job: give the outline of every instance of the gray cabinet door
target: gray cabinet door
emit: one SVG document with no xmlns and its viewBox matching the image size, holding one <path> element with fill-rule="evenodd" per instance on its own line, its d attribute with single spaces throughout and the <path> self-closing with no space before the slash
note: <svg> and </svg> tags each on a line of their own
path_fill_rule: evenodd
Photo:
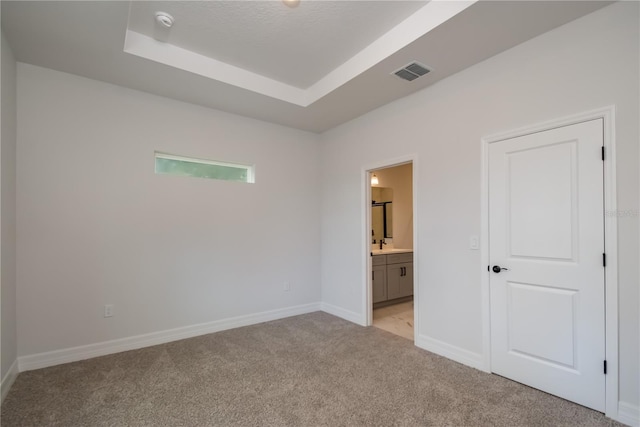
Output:
<svg viewBox="0 0 640 427">
<path fill-rule="evenodd" d="M 401 286 L 402 271 L 403 264 L 394 264 L 390 265 L 387 265 L 387 299 L 394 299 L 402 297 Z"/>
<path fill-rule="evenodd" d="M 413 295 L 413 263 L 404 263 L 402 264 L 395 264 L 387 265 L 387 297 L 389 300 Z"/>
<path fill-rule="evenodd" d="M 400 279 L 400 289 L 401 297 L 409 296 L 413 295 L 413 263 L 407 263 L 403 265 L 404 269 L 404 275 Z"/>
<path fill-rule="evenodd" d="M 386 269 L 386 265 L 380 266 L 374 266 L 372 269 L 372 295 L 373 303 L 375 303 L 387 300 L 387 290 Z"/>
</svg>

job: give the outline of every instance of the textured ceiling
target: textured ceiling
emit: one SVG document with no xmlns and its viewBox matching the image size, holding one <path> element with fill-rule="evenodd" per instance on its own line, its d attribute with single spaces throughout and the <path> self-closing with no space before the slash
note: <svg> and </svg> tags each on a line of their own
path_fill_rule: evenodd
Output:
<svg viewBox="0 0 640 427">
<path fill-rule="evenodd" d="M 402 15 L 407 13 L 407 3 L 381 0 L 382 7 L 399 9 L 372 29 L 368 37 L 384 34 L 368 43 L 360 35 L 348 36 L 355 22 L 363 32 L 368 2 L 344 1 L 350 5 L 351 16 L 334 16 L 335 22 L 328 26 L 324 21 L 315 22 L 312 15 L 306 18 L 304 36 L 286 40 L 291 45 L 284 50 L 274 28 L 266 29 L 260 14 L 247 15 L 237 12 L 253 3 L 242 1 L 227 2 L 224 10 L 212 1 L 197 3 L 197 7 L 217 9 L 229 28 L 217 36 L 225 40 L 224 49 L 215 52 L 204 36 L 195 37 L 200 47 L 186 40 L 193 35 L 187 29 L 183 40 L 172 33 L 170 43 L 142 35 L 129 29 L 130 9 L 141 5 L 120 1 L 3 1 L 1 5 L 2 29 L 18 61 L 90 78 L 183 101 L 313 132 L 322 132 L 399 98 L 408 95 L 529 39 L 605 6 L 612 2 L 592 1 L 430 1 L 402 21 Z M 423 63 L 433 71 L 411 83 L 390 74 L 413 59 Z M 288 72 L 308 69 L 316 70 L 323 77 L 309 88 L 303 89 L 276 80 L 292 80 L 284 75 Z M 270 7 L 277 7 L 292 20 L 307 7 L 335 9 L 334 2 L 303 0 L 295 10 L 284 7 L 280 1 L 269 2 Z M 126 43 L 133 33 L 151 42 L 137 47 L 137 53 L 127 51 Z M 339 26 L 345 40 L 333 48 L 321 47 Z M 187 25 L 173 7 L 179 2 L 161 2 L 162 9 L 176 14 L 176 30 Z M 227 34 L 234 31 L 250 33 L 240 42 Z M 149 25 L 148 21 L 138 30 L 154 32 Z M 318 54 L 324 55 L 318 66 L 312 62 Z M 325 75 L 327 71 L 346 57 L 350 58 Z M 207 50 L 213 58 L 195 53 Z M 254 46 L 250 39 L 267 42 Z M 330 20 L 331 14 L 321 13 L 324 20 Z M 350 57 L 363 43 L 368 45 Z M 183 49 L 171 43 L 184 43 Z"/>
<path fill-rule="evenodd" d="M 194 1 L 145 1 L 132 3 L 129 18 L 129 29 L 174 45 L 300 88 L 307 88 L 425 5 L 426 1 L 303 1 L 296 8 L 289 8 L 280 1 L 214 1 L 210 2 Z M 166 11 L 176 19 L 170 31 L 156 25 L 154 18 L 155 11 Z"/>
</svg>

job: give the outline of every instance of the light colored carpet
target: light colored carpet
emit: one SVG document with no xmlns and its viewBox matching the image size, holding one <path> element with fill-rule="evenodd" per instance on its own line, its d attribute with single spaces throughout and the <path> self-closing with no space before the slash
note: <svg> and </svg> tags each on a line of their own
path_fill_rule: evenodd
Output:
<svg viewBox="0 0 640 427">
<path fill-rule="evenodd" d="M 373 327 L 364 328 L 322 312 L 308 314 L 166 344 L 23 373 L 19 375 L 2 406 L 1 421 L 3 427 L 16 426 L 571 426 L 608 426 L 619 425 L 596 412 L 494 375 L 486 374 L 419 349 L 408 340 Z"/>
</svg>

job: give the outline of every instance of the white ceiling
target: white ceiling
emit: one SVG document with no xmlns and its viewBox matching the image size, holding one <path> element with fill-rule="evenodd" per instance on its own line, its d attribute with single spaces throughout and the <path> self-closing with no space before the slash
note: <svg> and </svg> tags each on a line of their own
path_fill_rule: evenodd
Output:
<svg viewBox="0 0 640 427">
<path fill-rule="evenodd" d="M 374 40 L 380 37 L 425 5 L 425 1 L 307 1 L 292 10 L 279 1 L 236 1 L 192 2 L 143 1 L 133 3 L 130 12 L 128 29 L 171 44 L 300 88 L 307 88 L 362 50 Z M 175 18 L 175 24 L 169 31 L 158 26 L 153 18 L 156 11 L 165 11 Z"/>
<path fill-rule="evenodd" d="M 2 28 L 19 61 L 37 65 L 300 129 L 321 132 L 413 92 L 531 38 L 602 7 L 611 2 L 587 1 L 367 1 L 302 0 L 297 8 L 289 8 L 279 1 L 132 1 L 10 1 L 2 0 Z M 390 74 L 415 59 L 433 70 L 411 83 Z M 155 24 L 153 14 L 160 10 L 170 13 L 176 20 L 171 30 L 164 30 Z"/>
</svg>

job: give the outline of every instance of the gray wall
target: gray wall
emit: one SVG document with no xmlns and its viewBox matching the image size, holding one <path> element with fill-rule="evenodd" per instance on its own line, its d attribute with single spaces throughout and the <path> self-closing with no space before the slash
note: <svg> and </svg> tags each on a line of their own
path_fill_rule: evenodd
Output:
<svg viewBox="0 0 640 427">
<path fill-rule="evenodd" d="M 30 65 L 19 63 L 18 68 L 18 262 L 18 331 L 20 356 L 35 354 L 312 303 L 320 301 L 319 264 L 319 151 L 317 135 L 233 115 Z M 154 150 L 181 155 L 256 165 L 256 184 L 251 184 L 154 174 Z M 103 304 L 115 305 L 115 317 L 103 318 Z M 283 292 L 283 282 L 291 282 L 291 292 Z"/>
<path fill-rule="evenodd" d="M 482 321 L 480 252 L 468 250 L 469 236 L 480 234 L 480 214 L 481 138 L 487 135 L 615 104 L 616 109 L 618 208 L 638 212 L 639 180 L 638 173 L 639 55 L 638 2 L 619 2 L 522 44 L 461 72 L 420 92 L 389 104 L 324 134 L 322 147 L 323 195 L 332 205 L 323 204 L 322 293 L 324 302 L 341 308 L 353 318 L 364 319 L 362 249 L 362 171 L 368 165 L 413 155 L 418 156 L 414 166 L 417 176 L 418 241 L 413 244 L 418 250 L 419 322 L 417 326 L 419 343 L 439 346 L 470 360 L 482 361 Z M 638 291 L 638 215 L 619 219 L 619 254 L 620 400 L 636 407 L 640 399 Z"/>
<path fill-rule="evenodd" d="M 0 180 L 1 184 L 0 215 L 0 254 L 1 264 L 0 268 L 1 300 L 1 378 L 4 380 L 11 366 L 15 362 L 17 355 L 16 318 L 16 129 L 17 125 L 16 106 L 16 63 L 11 50 L 2 33 L 1 38 L 1 109 Z"/>
</svg>

